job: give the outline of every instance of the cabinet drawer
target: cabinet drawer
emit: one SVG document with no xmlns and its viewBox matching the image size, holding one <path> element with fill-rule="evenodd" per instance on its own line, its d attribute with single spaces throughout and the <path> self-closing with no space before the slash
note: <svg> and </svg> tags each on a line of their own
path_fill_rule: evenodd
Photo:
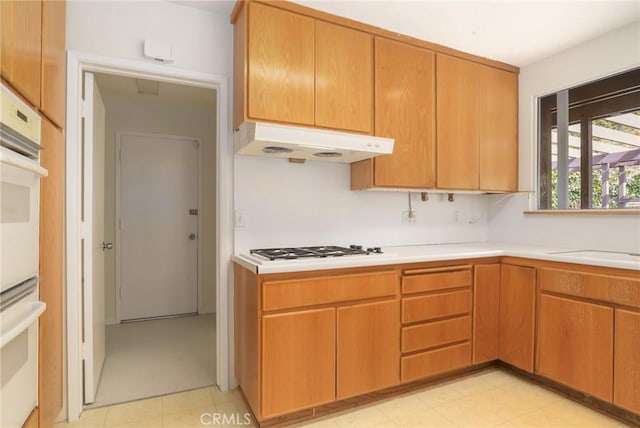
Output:
<svg viewBox="0 0 640 428">
<path fill-rule="evenodd" d="M 469 339 L 471 335 L 471 316 L 464 317 L 406 327 L 402 328 L 402 352 L 410 352 Z"/>
<path fill-rule="evenodd" d="M 402 323 L 408 323 L 433 319 L 470 313 L 471 305 L 471 290 L 459 291 L 425 296 L 406 298 L 402 299 Z"/>
<path fill-rule="evenodd" d="M 263 283 L 263 307 L 264 311 L 338 302 L 389 296 L 394 296 L 397 292 L 398 279 L 395 271 L 324 277 L 297 280 L 275 281 Z"/>
<path fill-rule="evenodd" d="M 607 275 L 589 274 L 565 270 L 546 268 L 542 268 L 539 273 L 541 290 L 551 291 L 559 293 L 577 296 L 597 300 L 614 303 L 640 308 L 640 280 L 623 277 L 619 277 Z"/>
<path fill-rule="evenodd" d="M 435 268 L 433 273 L 429 273 L 410 276 L 404 276 L 402 279 L 402 293 L 405 294 L 441 290 L 470 286 L 472 282 L 471 268 L 466 268 L 455 270 L 447 268 L 447 272 L 439 272 Z M 430 270 L 424 270 L 428 272 Z"/>
<path fill-rule="evenodd" d="M 469 366 L 471 362 L 471 346 L 469 342 L 422 353 L 401 358 L 401 381 L 406 382 L 439 374 Z"/>
</svg>

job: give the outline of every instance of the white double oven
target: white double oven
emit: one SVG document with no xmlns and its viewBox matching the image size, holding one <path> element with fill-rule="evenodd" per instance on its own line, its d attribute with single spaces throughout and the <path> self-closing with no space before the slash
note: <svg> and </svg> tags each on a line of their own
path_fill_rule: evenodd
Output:
<svg viewBox="0 0 640 428">
<path fill-rule="evenodd" d="M 45 311 L 45 303 L 38 301 L 39 233 L 39 219 L 40 179 L 48 174 L 40 165 L 39 156 L 40 152 L 41 120 L 37 113 L 20 100 L 4 86 L 0 85 L 0 389 L 0 427 L 21 427 L 37 403 L 38 395 L 38 317 Z"/>
</svg>

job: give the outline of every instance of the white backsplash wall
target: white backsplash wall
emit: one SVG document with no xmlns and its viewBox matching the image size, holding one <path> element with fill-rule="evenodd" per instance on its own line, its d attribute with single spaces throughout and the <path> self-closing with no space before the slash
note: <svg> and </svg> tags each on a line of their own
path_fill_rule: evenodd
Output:
<svg viewBox="0 0 640 428">
<path fill-rule="evenodd" d="M 380 246 L 485 241 L 488 235 L 487 218 L 487 195 L 456 195 L 453 203 L 447 202 L 447 195 L 430 193 L 428 202 L 421 202 L 419 193 L 412 193 L 413 208 L 417 215 L 417 223 L 408 225 L 402 225 L 402 211 L 408 211 L 408 197 L 406 192 L 350 191 L 350 165 L 310 161 L 303 164 L 294 164 L 286 160 L 266 157 L 235 155 L 235 207 L 237 214 L 244 216 L 245 227 L 235 227 L 235 252 L 240 253 L 252 248 L 312 245 L 340 245 L 359 244 L 365 246 Z"/>
<path fill-rule="evenodd" d="M 508 197 L 497 195 L 489 195 L 489 220 L 490 240 L 494 242 L 501 242 L 559 247 L 574 249 L 585 249 L 628 252 L 640 253 L 640 218 L 636 215 L 555 215 L 523 214 L 524 211 L 529 210 L 529 198 L 535 194 L 521 194 Z"/>
</svg>

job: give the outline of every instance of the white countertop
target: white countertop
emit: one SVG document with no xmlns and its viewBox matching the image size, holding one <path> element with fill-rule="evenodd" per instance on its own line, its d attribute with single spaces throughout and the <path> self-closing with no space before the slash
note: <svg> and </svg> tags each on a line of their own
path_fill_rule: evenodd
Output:
<svg viewBox="0 0 640 428">
<path fill-rule="evenodd" d="M 383 254 L 376 254 L 321 258 L 307 258 L 287 260 L 261 260 L 257 257 L 240 254 L 232 256 L 232 260 L 259 274 L 291 272 L 342 268 L 376 266 L 422 262 L 505 256 L 590 265 L 636 270 L 640 271 L 640 256 L 627 253 L 600 251 L 586 249 L 582 250 L 510 244 L 490 243 L 463 243 L 455 244 L 412 245 L 408 246 L 382 247 Z"/>
</svg>

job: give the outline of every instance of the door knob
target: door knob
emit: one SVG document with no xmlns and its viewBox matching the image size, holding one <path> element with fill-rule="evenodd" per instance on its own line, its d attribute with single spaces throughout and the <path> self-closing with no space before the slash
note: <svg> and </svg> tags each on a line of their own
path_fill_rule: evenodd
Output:
<svg viewBox="0 0 640 428">
<path fill-rule="evenodd" d="M 113 249 L 113 244 L 111 243 L 107 243 L 103 242 L 102 245 L 102 250 L 109 250 Z"/>
<path fill-rule="evenodd" d="M 195 240 L 196 239 L 196 235 L 195 233 L 191 233 L 189 236 L 190 241 L 191 240 Z"/>
</svg>

